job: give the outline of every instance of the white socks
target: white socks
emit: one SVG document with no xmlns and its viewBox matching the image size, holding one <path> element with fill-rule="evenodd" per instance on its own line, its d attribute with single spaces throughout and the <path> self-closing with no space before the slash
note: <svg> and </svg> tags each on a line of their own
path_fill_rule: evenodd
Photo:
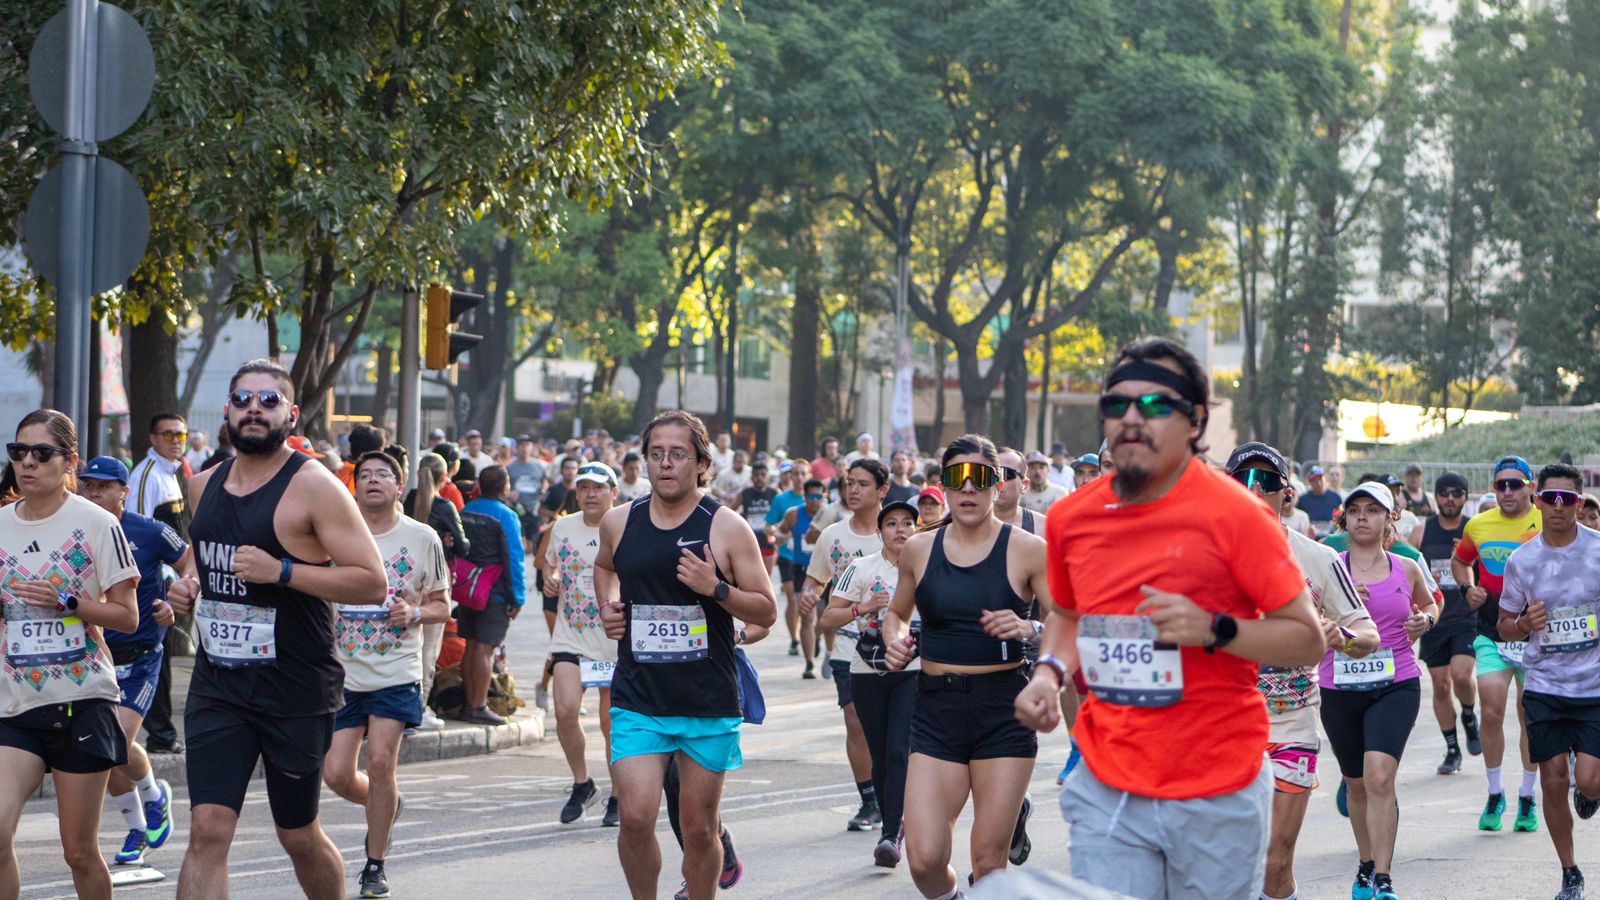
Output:
<svg viewBox="0 0 1600 900">
<path fill-rule="evenodd" d="M 1503 789 L 1501 779 L 1501 767 L 1495 767 L 1493 768 L 1486 768 L 1486 773 L 1488 781 L 1488 793 L 1495 794 L 1503 793 Z"/>
<path fill-rule="evenodd" d="M 122 795 L 116 795 L 112 797 L 113 804 L 119 809 L 130 829 L 144 832 L 147 825 L 139 795 L 137 791 L 131 791 Z"/>
<path fill-rule="evenodd" d="M 157 783 L 152 767 L 145 776 L 136 783 L 137 794 L 142 802 L 153 802 L 160 799 L 160 789 Z"/>
<path fill-rule="evenodd" d="M 1538 771 L 1530 771 L 1524 770 L 1523 775 L 1522 782 L 1519 793 L 1520 797 L 1533 797 Z"/>
<path fill-rule="evenodd" d="M 1282 898 L 1275 898 L 1271 897 L 1264 892 L 1260 893 L 1260 900 L 1298 900 L 1297 890 L 1286 897 Z"/>
</svg>

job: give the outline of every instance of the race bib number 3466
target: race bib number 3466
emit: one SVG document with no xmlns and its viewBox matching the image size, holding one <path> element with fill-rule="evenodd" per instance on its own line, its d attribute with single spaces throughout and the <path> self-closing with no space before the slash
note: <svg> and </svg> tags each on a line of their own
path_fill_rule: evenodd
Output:
<svg viewBox="0 0 1600 900">
<path fill-rule="evenodd" d="M 1156 642 L 1157 629 L 1147 617 L 1087 615 L 1080 618 L 1077 642 L 1082 672 L 1091 690 L 1099 700 L 1119 705 L 1157 707 L 1174 705 L 1182 698 L 1183 678 L 1181 653 L 1176 646 Z"/>
</svg>

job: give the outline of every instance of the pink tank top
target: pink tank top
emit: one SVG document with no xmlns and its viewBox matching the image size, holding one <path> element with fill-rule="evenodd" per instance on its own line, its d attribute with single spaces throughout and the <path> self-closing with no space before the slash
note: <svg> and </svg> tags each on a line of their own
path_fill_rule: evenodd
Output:
<svg viewBox="0 0 1600 900">
<path fill-rule="evenodd" d="M 1395 666 L 1394 683 L 1419 678 L 1420 673 L 1413 645 L 1404 630 L 1404 623 L 1412 613 L 1412 593 L 1403 558 L 1388 552 L 1389 574 L 1382 582 L 1368 585 L 1370 595 L 1365 605 L 1380 634 L 1380 648 L 1392 651 Z M 1334 669 L 1335 650 L 1329 649 L 1319 668 L 1319 681 L 1321 689 L 1342 689 L 1336 684 Z M 1345 552 L 1340 555 L 1348 568 L 1349 554 Z"/>
</svg>

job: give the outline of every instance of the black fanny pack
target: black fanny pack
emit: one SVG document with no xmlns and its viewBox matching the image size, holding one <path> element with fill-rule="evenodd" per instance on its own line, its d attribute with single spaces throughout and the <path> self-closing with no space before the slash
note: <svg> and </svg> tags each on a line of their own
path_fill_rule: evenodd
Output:
<svg viewBox="0 0 1600 900">
<path fill-rule="evenodd" d="M 856 648 L 859 656 L 876 671 L 885 672 L 890 671 L 886 655 L 886 646 L 880 629 L 862 630 L 857 640 Z M 914 655 L 919 655 L 921 631 L 921 622 L 913 622 L 910 626 L 910 636 L 913 641 Z"/>
<path fill-rule="evenodd" d="M 114 665 L 121 666 L 132 664 L 155 650 L 158 645 L 108 644 L 108 648 Z"/>
</svg>

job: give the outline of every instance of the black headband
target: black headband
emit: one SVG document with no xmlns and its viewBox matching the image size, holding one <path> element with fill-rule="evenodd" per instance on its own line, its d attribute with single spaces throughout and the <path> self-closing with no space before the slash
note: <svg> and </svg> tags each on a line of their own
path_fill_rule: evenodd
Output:
<svg viewBox="0 0 1600 900">
<path fill-rule="evenodd" d="M 1164 366 L 1142 360 L 1136 360 L 1118 367 L 1109 374 L 1105 385 L 1109 388 L 1122 381 L 1135 380 L 1149 381 L 1176 390 L 1180 397 L 1196 405 L 1202 402 L 1195 387 L 1184 377 Z"/>
</svg>

